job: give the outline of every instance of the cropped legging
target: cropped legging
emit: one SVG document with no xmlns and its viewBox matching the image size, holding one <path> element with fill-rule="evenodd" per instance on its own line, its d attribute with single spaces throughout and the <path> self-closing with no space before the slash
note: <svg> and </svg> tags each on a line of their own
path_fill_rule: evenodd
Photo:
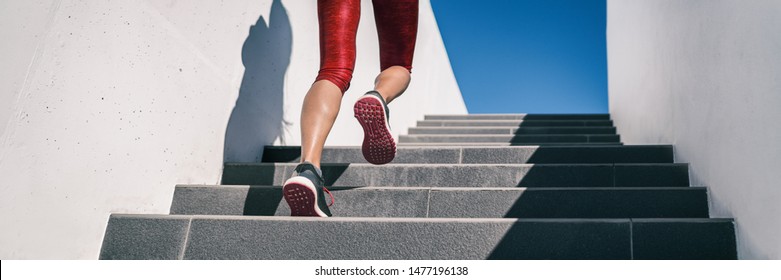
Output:
<svg viewBox="0 0 781 280">
<path fill-rule="evenodd" d="M 343 94 L 349 87 L 352 77 L 356 56 L 356 33 L 360 16 L 360 0 L 318 0 L 318 10 L 320 45 L 320 68 L 316 81 L 325 80 L 330 81 L 340 88 Z M 402 66 L 411 72 L 413 56 L 416 41 L 418 22 L 418 0 L 373 0 L 374 15 L 379 39 L 380 57 L 380 66 L 382 71 L 392 66 Z"/>
</svg>

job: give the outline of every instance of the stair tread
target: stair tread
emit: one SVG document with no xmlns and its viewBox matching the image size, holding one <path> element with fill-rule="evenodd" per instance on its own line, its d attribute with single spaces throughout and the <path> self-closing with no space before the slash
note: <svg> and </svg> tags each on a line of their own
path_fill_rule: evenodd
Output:
<svg viewBox="0 0 781 280">
<path fill-rule="evenodd" d="M 132 259 L 136 258 L 157 259 L 638 259 L 662 256 L 666 258 L 735 259 L 734 240 L 734 221 L 730 219 L 592 219 L 444 218 L 288 217 L 262 216 L 166 215 L 114 215 L 110 217 L 100 259 Z"/>
<path fill-rule="evenodd" d="M 630 221 L 645 222 L 669 222 L 692 223 L 734 223 L 734 218 L 453 218 L 431 217 L 332 217 L 325 218 L 319 217 L 270 216 L 221 215 L 189 215 L 167 214 L 146 214 L 114 213 L 110 216 L 116 218 L 120 217 L 150 219 L 203 219 L 234 220 L 279 221 L 277 220 L 293 221 L 316 222 L 336 223 L 348 221 L 349 222 L 446 222 L 469 223 L 498 222 L 511 222 L 515 221 L 534 222 L 561 223 L 586 222 L 626 222 Z"/>
<path fill-rule="evenodd" d="M 611 135 L 615 135 L 618 130 L 614 127 L 586 127 L 584 126 L 578 127 L 497 127 L 485 126 L 487 127 L 412 127 L 408 129 L 408 135 L 498 135 L 524 135 L 547 134 L 559 134 L 563 135 L 584 134 Z"/>
<path fill-rule="evenodd" d="M 499 120 L 485 119 L 455 119 L 451 120 L 421 120 L 417 122 L 434 123 L 440 122 L 457 123 L 467 123 L 471 122 L 478 123 L 522 123 L 526 122 L 531 123 L 567 123 L 584 122 L 605 123 L 612 122 L 612 120 L 604 119 L 606 120 L 596 119 L 572 119 L 550 120 L 539 120 L 541 119 L 531 120 L 525 119 L 513 120 L 497 119 Z"/>
<path fill-rule="evenodd" d="M 704 186 L 662 186 L 640 187 L 540 187 L 536 188 L 518 187 L 484 187 L 480 188 L 462 187 L 406 187 L 384 186 L 371 186 L 353 187 L 337 186 L 328 188 L 332 191 L 337 190 L 431 190 L 454 191 L 464 190 L 473 191 L 485 191 L 498 190 L 515 191 L 519 190 L 532 191 L 581 191 L 585 190 L 592 191 L 617 190 L 684 190 L 691 190 L 708 189 Z M 177 184 L 175 188 L 281 188 L 283 185 L 230 185 L 208 184 Z"/>
<path fill-rule="evenodd" d="M 538 143 L 525 143 L 493 142 L 435 142 L 402 142 L 397 144 L 400 146 L 413 146 L 411 147 L 419 146 L 423 147 L 430 146 L 484 146 L 488 147 L 493 146 L 538 146 L 542 147 L 547 146 L 547 147 L 566 146 L 581 146 L 585 147 L 590 146 L 610 146 L 621 145 L 623 142 L 560 142 Z"/>
<path fill-rule="evenodd" d="M 429 135 L 401 135 L 399 138 L 399 143 L 436 143 L 471 142 L 528 143 L 607 143 L 616 143 L 620 142 L 620 136 L 613 134 L 540 134 L 516 135 L 443 135 L 431 134 Z"/>
<path fill-rule="evenodd" d="M 407 137 L 490 137 L 501 138 L 510 136 L 525 137 L 560 137 L 583 136 L 597 136 L 601 137 L 608 136 L 615 136 L 618 134 L 598 134 L 588 133 L 570 134 L 553 133 L 549 134 L 510 134 L 506 135 L 486 134 L 422 134 L 404 135 L 400 135 Z"/>
<path fill-rule="evenodd" d="M 591 127 L 613 127 L 613 120 L 481 120 L 477 120 L 424 120 L 416 122 L 418 127 L 444 127 L 455 126 L 459 127 L 502 126 L 508 126 L 523 127 L 527 126 L 532 127 L 553 127 L 568 126 Z"/>
<path fill-rule="evenodd" d="M 498 164 L 477 163 L 455 164 L 387 164 L 381 166 L 363 163 L 321 163 L 326 186 L 427 186 L 450 187 L 566 187 L 581 186 L 585 187 L 618 186 L 634 187 L 645 186 L 689 186 L 688 164 L 684 163 L 573 163 L 539 164 L 506 163 Z M 297 163 L 224 163 L 222 184 L 254 184 L 269 185 L 282 184 L 292 173 Z"/>
<path fill-rule="evenodd" d="M 540 167 L 551 166 L 638 166 L 688 166 L 688 163 L 467 163 L 454 166 L 451 164 L 429 163 L 414 164 L 403 164 L 391 163 L 380 165 L 376 165 L 368 163 L 322 163 L 321 166 L 327 166 L 370 167 L 398 167 L 402 168 L 419 167 L 495 167 L 500 166 L 515 167 L 529 167 L 536 166 Z M 224 165 L 269 166 L 295 166 L 299 163 L 275 162 L 225 162 Z"/>
<path fill-rule="evenodd" d="M 418 130 L 459 130 L 463 131 L 474 130 L 488 130 L 492 129 L 511 130 L 527 130 L 531 131 L 550 130 L 571 130 L 575 131 L 580 130 L 612 130 L 617 128 L 614 126 L 588 126 L 590 127 L 582 126 L 545 126 L 523 127 L 492 126 L 473 126 L 475 127 L 465 126 L 446 127 L 438 126 L 432 126 L 428 127 L 410 127 L 407 129 Z"/>
<path fill-rule="evenodd" d="M 426 114 L 425 117 L 439 117 L 446 116 L 444 117 L 453 116 L 514 116 L 592 116 L 607 117 L 610 115 L 606 113 L 473 113 L 475 114 L 469 113 L 471 114 Z"/>
<path fill-rule="evenodd" d="M 624 149 L 643 148 L 666 147 L 674 147 L 670 144 L 649 144 L 645 145 L 631 144 L 625 145 L 615 145 L 611 146 L 607 145 L 601 145 L 596 147 L 591 145 L 572 145 L 569 147 L 564 146 L 550 147 L 544 147 L 553 149 L 564 148 L 609 148 Z M 324 146 L 324 150 L 331 149 L 360 149 L 362 146 L 344 145 L 335 145 L 333 146 Z M 280 146 L 265 146 L 264 148 L 268 150 L 283 149 L 300 149 L 302 146 L 292 145 L 286 146 L 282 145 Z M 540 146 L 527 145 L 525 146 L 501 147 L 499 148 L 507 149 L 536 148 Z M 449 146 L 445 147 L 420 147 L 427 149 L 449 149 L 460 148 L 457 146 Z M 480 148 L 482 147 L 477 147 L 470 145 L 462 148 Z M 483 148 L 498 148 L 495 146 L 487 146 Z M 415 147 L 405 147 L 403 148 L 410 149 Z"/>
<path fill-rule="evenodd" d="M 473 217 L 576 218 L 595 218 L 708 217 L 706 189 L 701 187 L 586 188 L 449 188 L 427 187 L 369 187 L 351 188 L 337 187 L 329 189 L 338 202 L 331 207 L 331 212 L 338 216 L 409 217 Z M 290 215 L 290 208 L 283 202 L 281 186 L 264 186 L 178 185 L 175 191 L 170 214 L 271 215 Z"/>
</svg>

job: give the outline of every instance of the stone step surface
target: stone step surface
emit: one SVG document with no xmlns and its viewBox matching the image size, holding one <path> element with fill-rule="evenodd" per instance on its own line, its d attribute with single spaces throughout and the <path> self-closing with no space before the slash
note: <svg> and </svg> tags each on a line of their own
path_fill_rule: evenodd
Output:
<svg viewBox="0 0 781 280">
<path fill-rule="evenodd" d="M 639 187 L 668 186 L 672 187 L 689 186 L 688 165 L 680 163 L 636 164 L 463 164 L 456 165 L 448 164 L 389 164 L 383 165 L 334 163 L 321 165 L 326 186 L 352 186 L 427 187 Z M 225 163 L 222 180 L 222 185 L 282 185 L 291 175 L 297 163 Z"/>
<path fill-rule="evenodd" d="M 604 146 L 486 146 L 419 147 L 401 146 L 397 148 L 397 154 L 392 164 L 408 163 L 447 163 L 451 164 L 486 163 L 593 163 L 673 163 L 673 149 L 671 145 L 606 145 Z M 328 146 L 323 149 L 322 162 L 327 163 L 367 163 L 362 154 L 360 146 Z M 301 146 L 265 146 L 262 162 L 286 162 L 295 163 L 300 162 Z"/>
<path fill-rule="evenodd" d="M 384 218 L 338 217 L 326 218 L 304 217 L 179 215 L 139 215 L 113 214 L 109 220 L 99 259 L 360 259 L 407 259 L 411 260 L 438 259 L 736 259 L 734 221 L 730 219 L 527 219 L 503 218 L 486 219 L 464 218 Z"/>
<path fill-rule="evenodd" d="M 514 127 L 412 127 L 408 129 L 408 135 L 427 134 L 458 134 L 462 135 L 483 134 L 509 135 L 540 134 L 616 134 L 616 127 L 520 127 L 522 128 Z"/>
<path fill-rule="evenodd" d="M 329 218 L 291 217 L 280 186 L 289 178 L 300 159 L 301 151 L 299 146 L 266 146 L 261 163 L 225 163 L 220 185 L 176 185 L 169 215 L 114 214 L 110 217 L 101 252 L 100 259 L 631 259 L 737 259 L 734 220 L 709 218 L 706 187 L 690 187 L 688 164 L 674 162 L 672 145 L 623 145 L 608 114 L 486 114 L 481 115 L 429 115 L 398 139 L 397 155 L 392 163 L 379 166 L 366 163 L 359 146 L 325 147 L 322 158 L 324 177 L 337 202 L 330 208 L 335 216 Z"/>
<path fill-rule="evenodd" d="M 610 146 L 623 145 L 623 142 L 605 142 L 601 143 L 597 142 L 579 142 L 559 143 L 555 142 L 535 143 L 523 143 L 489 142 L 444 142 L 440 143 L 428 142 L 423 142 L 421 143 L 397 143 L 398 146 L 438 147 L 459 146 L 546 146 L 550 147 L 561 146 Z"/>
<path fill-rule="evenodd" d="M 483 127 L 487 126 L 496 127 L 585 127 L 612 127 L 614 123 L 610 120 L 519 120 L 436 120 L 425 120 L 416 122 L 418 127 Z"/>
<path fill-rule="evenodd" d="M 423 120 L 609 120 L 610 118 L 609 114 L 464 114 L 460 115 L 425 115 Z"/>
<path fill-rule="evenodd" d="M 343 217 L 435 217 L 458 218 L 708 218 L 708 207 L 706 189 L 701 187 L 579 188 L 439 188 L 413 187 L 362 187 L 358 188 L 330 188 L 337 202 L 330 209 L 334 216 Z M 175 190 L 170 213 L 182 215 L 239 215 L 290 216 L 290 209 L 282 197 L 282 186 L 230 186 L 208 185 L 178 185 Z"/>
<path fill-rule="evenodd" d="M 590 134 L 582 135 L 564 135 L 558 134 L 550 135 L 545 134 L 541 135 L 401 135 L 399 138 L 399 143 L 464 143 L 473 142 L 484 143 L 489 142 L 512 143 L 544 143 L 548 142 L 557 143 L 619 143 L 621 138 L 617 135 Z"/>
</svg>

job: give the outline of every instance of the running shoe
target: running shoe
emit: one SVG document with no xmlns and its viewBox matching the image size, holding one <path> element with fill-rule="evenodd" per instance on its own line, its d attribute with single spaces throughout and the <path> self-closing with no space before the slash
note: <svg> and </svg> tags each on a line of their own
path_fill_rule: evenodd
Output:
<svg viewBox="0 0 781 280">
<path fill-rule="evenodd" d="M 357 100 L 354 106 L 355 117 L 363 128 L 364 136 L 362 147 L 362 152 L 365 159 L 370 163 L 379 165 L 389 163 L 394 159 L 396 152 L 396 144 L 390 130 L 389 119 L 389 110 L 383 97 L 376 91 L 370 91 Z"/>
<path fill-rule="evenodd" d="M 328 217 L 332 216 L 328 206 L 333 205 L 334 201 L 333 195 L 324 187 L 324 181 L 322 175 L 322 171 L 309 162 L 305 162 L 300 164 L 295 168 L 295 172 L 292 177 L 285 182 L 283 188 L 283 195 L 291 210 L 291 216 L 311 216 Z M 324 192 L 329 194 L 332 203 L 327 204 L 324 196 Z"/>
</svg>

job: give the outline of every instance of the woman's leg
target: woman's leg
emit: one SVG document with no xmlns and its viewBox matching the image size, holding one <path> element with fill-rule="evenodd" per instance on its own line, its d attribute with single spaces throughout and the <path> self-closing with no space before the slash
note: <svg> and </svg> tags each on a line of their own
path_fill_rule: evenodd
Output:
<svg viewBox="0 0 781 280">
<path fill-rule="evenodd" d="M 327 217 L 332 215 L 325 197 L 326 193 L 330 194 L 326 188 L 320 167 L 321 156 L 324 144 L 338 114 L 343 94 L 349 87 L 355 62 L 355 39 L 360 13 L 360 0 L 318 0 L 318 14 L 320 34 L 320 70 L 316 79 L 307 93 L 303 103 L 300 123 L 302 139 L 301 163 L 296 168 L 293 176 L 285 182 L 282 190 L 284 198 L 290 207 L 292 216 L 316 216 Z M 333 203 L 333 195 L 330 202 Z"/>
<path fill-rule="evenodd" d="M 418 25 L 418 0 L 373 0 L 373 7 L 380 45 L 381 72 L 375 80 L 375 90 L 389 103 L 403 93 L 410 83 L 413 56 L 415 47 Z"/>
<path fill-rule="evenodd" d="M 304 100 L 301 117 L 302 152 L 301 161 L 309 161 L 319 168 L 324 144 L 338 114 L 343 94 L 349 87 L 355 62 L 356 53 L 355 40 L 360 14 L 360 0 L 318 0 L 318 13 L 320 36 L 320 70 L 315 82 L 311 87 Z"/>
<path fill-rule="evenodd" d="M 392 66 L 382 71 L 376 78 L 374 90 L 380 93 L 386 101 L 388 103 L 389 103 L 402 94 L 407 88 L 411 80 L 410 71 L 401 66 Z"/>
<path fill-rule="evenodd" d="M 357 100 L 354 106 L 354 114 L 364 131 L 364 137 L 362 145 L 362 154 L 369 163 L 381 165 L 391 162 L 395 157 L 397 150 L 395 140 L 390 130 L 389 119 L 390 114 L 387 104 L 403 93 L 409 85 L 411 66 L 417 33 L 418 9 L 418 0 L 373 0 L 374 15 L 379 39 L 381 72 L 375 80 L 375 90 L 369 92 Z"/>
<path fill-rule="evenodd" d="M 339 88 L 333 83 L 327 80 L 319 80 L 312 85 L 305 98 L 303 104 L 301 116 L 301 147 L 302 151 L 301 158 L 301 162 L 308 161 L 320 169 L 321 156 L 325 141 L 333 125 L 338 114 L 342 98 L 342 94 Z"/>
</svg>

